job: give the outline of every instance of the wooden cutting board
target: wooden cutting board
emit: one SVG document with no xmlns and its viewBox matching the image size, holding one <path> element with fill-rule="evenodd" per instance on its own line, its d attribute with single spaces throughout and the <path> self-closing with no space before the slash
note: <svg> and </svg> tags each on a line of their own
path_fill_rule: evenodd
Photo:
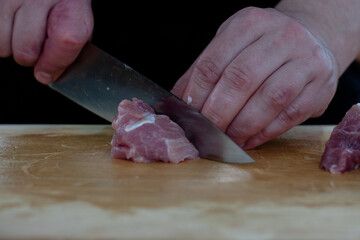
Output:
<svg viewBox="0 0 360 240">
<path fill-rule="evenodd" d="M 0 125 L 0 239 L 115 239 L 123 238 L 142 239 L 146 238 L 157 239 L 288 239 L 360 239 L 360 171 L 355 171 L 342 175 L 331 175 L 318 167 L 325 143 L 332 130 L 332 126 L 301 126 L 256 149 L 248 152 L 257 162 L 246 165 L 234 165 L 199 159 L 176 164 L 155 163 L 149 164 L 140 164 L 110 158 L 110 142 L 113 132 L 110 126 L 96 125 L 61 126 L 57 125 Z"/>
</svg>

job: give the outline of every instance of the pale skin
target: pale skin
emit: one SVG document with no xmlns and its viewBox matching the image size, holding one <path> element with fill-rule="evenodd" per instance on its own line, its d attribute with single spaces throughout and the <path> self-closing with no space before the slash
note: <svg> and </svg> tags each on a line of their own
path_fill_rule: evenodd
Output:
<svg viewBox="0 0 360 240">
<path fill-rule="evenodd" d="M 91 0 L 0 0 L 0 57 L 7 57 L 12 55 L 17 63 L 24 66 L 34 66 L 34 74 L 36 79 L 42 83 L 47 84 L 57 79 L 61 74 L 76 58 L 85 44 L 91 36 L 93 29 L 93 16 L 91 8 Z"/>
<path fill-rule="evenodd" d="M 225 132 L 238 144 L 246 149 L 251 149 L 268 141 L 311 117 L 318 117 L 324 112 L 334 95 L 339 77 L 360 52 L 360 0 L 283 0 L 273 9 L 261 9 L 253 7 L 240 10 L 223 23 L 212 40 L 184 75 L 177 81 L 172 92 L 199 110 Z M 62 72 L 72 63 L 90 37 L 93 29 L 93 19 L 90 0 L 0 0 L 0 57 L 14 56 L 15 61 L 24 66 L 34 66 L 34 77 L 42 83 L 47 84 L 57 79 Z"/>
</svg>

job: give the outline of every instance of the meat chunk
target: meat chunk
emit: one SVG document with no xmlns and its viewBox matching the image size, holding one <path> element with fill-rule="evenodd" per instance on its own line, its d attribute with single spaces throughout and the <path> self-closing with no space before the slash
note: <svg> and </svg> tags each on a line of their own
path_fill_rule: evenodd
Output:
<svg viewBox="0 0 360 240">
<path fill-rule="evenodd" d="M 320 165 L 321 168 L 324 168 L 334 174 L 339 174 L 347 172 L 358 168 L 360 164 L 360 104 L 356 104 L 351 107 L 342 120 L 334 129 L 326 145 L 325 149 Z"/>
<path fill-rule="evenodd" d="M 165 162 L 178 163 L 187 159 L 193 159 L 198 158 L 198 152 L 195 147 L 191 144 L 185 136 L 184 131 L 177 124 L 173 122 L 166 115 L 156 115 L 153 109 L 142 101 L 133 97 L 132 101 L 124 100 L 118 105 L 118 113 L 111 126 L 116 130 L 111 143 L 112 145 L 111 154 L 113 158 L 128 159 L 137 162 L 150 162 L 161 161 Z"/>
</svg>

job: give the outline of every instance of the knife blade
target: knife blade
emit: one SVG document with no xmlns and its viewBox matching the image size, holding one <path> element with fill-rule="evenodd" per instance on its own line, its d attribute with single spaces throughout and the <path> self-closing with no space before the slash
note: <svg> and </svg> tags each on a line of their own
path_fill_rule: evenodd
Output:
<svg viewBox="0 0 360 240">
<path fill-rule="evenodd" d="M 78 57 L 72 65 L 62 74 L 58 80 L 50 84 L 51 88 L 67 97 L 90 111 L 111 122 L 116 117 L 118 104 L 124 99 L 131 99 L 135 97 L 142 100 L 153 108 L 157 114 L 163 114 L 167 115 L 175 122 L 184 129 L 186 137 L 192 142 L 199 152 L 201 158 L 229 163 L 250 163 L 255 161 L 214 124 L 195 109 L 163 88 L 115 58 L 90 43 L 87 43 Z"/>
</svg>

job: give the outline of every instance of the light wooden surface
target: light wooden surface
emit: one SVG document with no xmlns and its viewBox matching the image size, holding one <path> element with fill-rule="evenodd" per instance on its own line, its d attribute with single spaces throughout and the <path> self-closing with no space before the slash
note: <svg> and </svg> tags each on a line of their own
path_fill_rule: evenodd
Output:
<svg viewBox="0 0 360 240">
<path fill-rule="evenodd" d="M 246 165 L 232 165 L 200 159 L 176 164 L 155 163 L 151 164 L 138 164 L 127 161 L 111 159 L 109 154 L 110 142 L 113 132 L 109 126 L 100 126 L 0 125 L 0 239 L 7 239 L 147 239 L 293 239 L 360 239 L 360 170 L 341 175 L 332 175 L 318 168 L 325 142 L 331 133 L 332 127 L 320 126 L 304 126 L 298 127 L 255 150 L 247 151 L 257 162 Z"/>
</svg>

